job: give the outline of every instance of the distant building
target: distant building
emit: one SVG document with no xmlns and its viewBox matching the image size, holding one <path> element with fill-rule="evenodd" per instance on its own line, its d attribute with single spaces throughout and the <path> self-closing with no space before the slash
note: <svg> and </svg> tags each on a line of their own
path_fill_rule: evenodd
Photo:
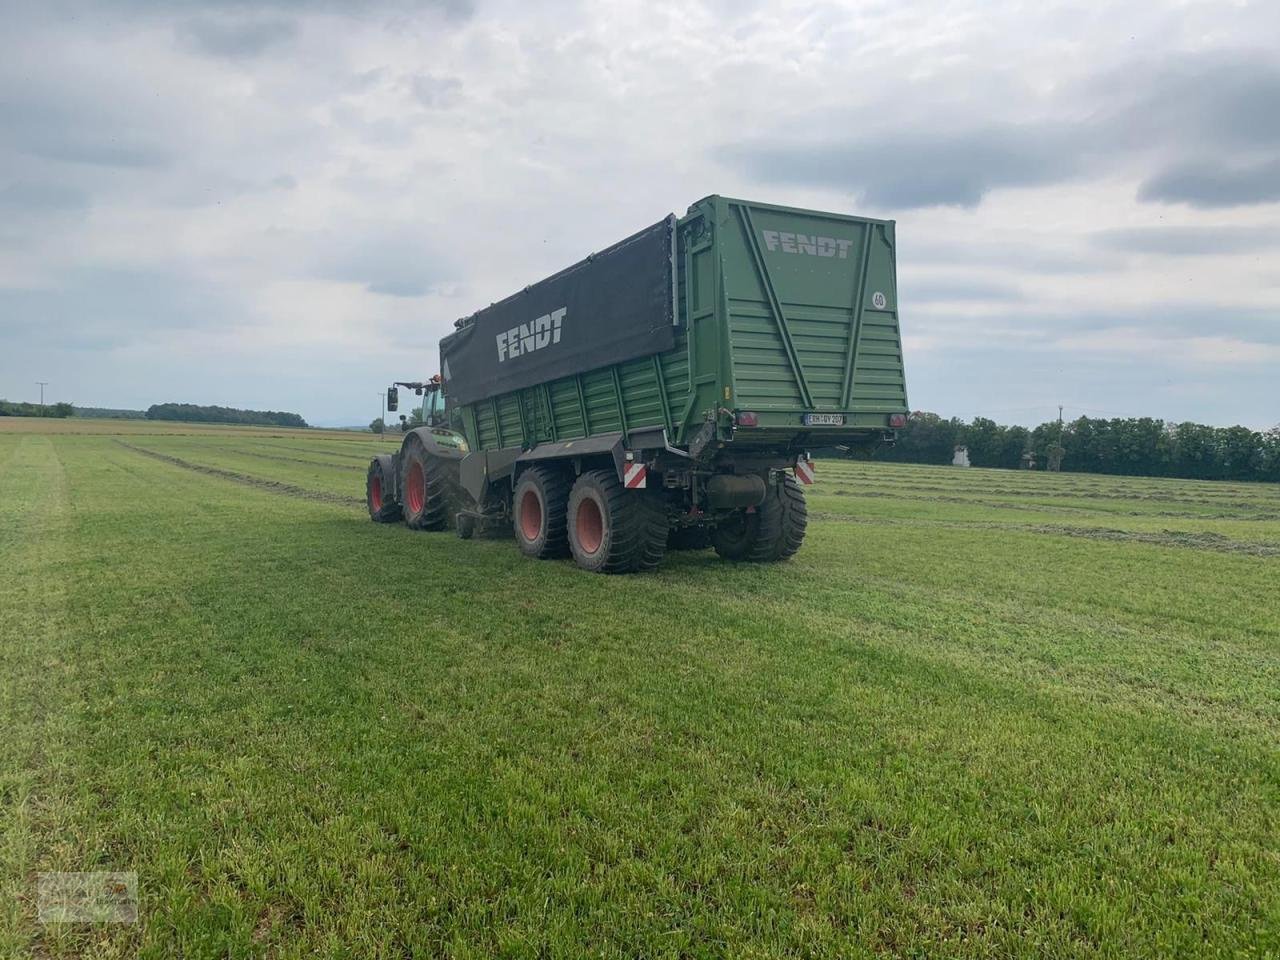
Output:
<svg viewBox="0 0 1280 960">
<path fill-rule="evenodd" d="M 969 459 L 967 446 L 963 445 L 956 445 L 954 449 L 954 454 L 952 464 L 954 466 L 968 467 L 971 465 Z"/>
</svg>

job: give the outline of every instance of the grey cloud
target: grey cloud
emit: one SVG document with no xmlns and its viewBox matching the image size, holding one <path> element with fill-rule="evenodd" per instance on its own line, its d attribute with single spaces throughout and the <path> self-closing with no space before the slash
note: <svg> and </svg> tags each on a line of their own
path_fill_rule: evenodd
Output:
<svg viewBox="0 0 1280 960">
<path fill-rule="evenodd" d="M 31 149 L 32 154 L 51 160 L 98 166 L 128 168 L 147 168 L 163 166 L 171 160 L 168 151 L 158 146 L 124 141 L 108 134 L 97 140 L 89 136 L 75 136 L 47 140 L 42 138 Z"/>
<path fill-rule="evenodd" d="M 1182 56 L 1148 70 L 1138 67 L 1103 79 L 1091 89 L 1096 96 L 1106 96 L 1107 90 L 1134 91 L 1100 128 L 1123 151 L 1146 156 L 1158 172 L 1142 181 L 1137 198 L 1143 202 L 1182 203 L 1201 208 L 1229 207 L 1271 202 L 1280 199 L 1280 163 L 1274 159 L 1280 143 L 1280 72 L 1271 58 L 1259 54 L 1219 52 L 1194 56 Z"/>
<path fill-rule="evenodd" d="M 15 181 L 0 188 L 0 210 L 6 215 L 10 215 L 34 212 L 38 213 L 53 212 L 81 212 L 89 207 L 89 196 L 83 191 L 70 185 L 48 182 Z"/>
<path fill-rule="evenodd" d="M 116 0 L 108 5 L 90 0 L 47 0 L 41 5 L 31 5 L 32 9 L 21 11 L 26 19 L 35 19 L 51 16 L 62 18 L 88 16 L 107 13 L 113 18 L 127 17 L 168 19 L 174 16 L 189 13 L 209 14 L 221 11 L 260 13 L 264 11 L 298 15 L 313 13 L 333 14 L 354 17 L 367 15 L 371 11 L 383 11 L 407 14 L 423 10 L 432 10 L 453 18 L 467 18 L 473 15 L 475 7 L 472 0 L 374 0 L 361 4 L 354 4 L 344 0 L 172 0 L 166 3 L 157 3 L 152 0 Z"/>
<path fill-rule="evenodd" d="M 959 316 L 942 304 L 926 302 L 904 319 L 904 332 L 946 336 L 957 342 L 993 343 L 1000 340 L 1018 344 L 1017 349 L 1038 342 L 1048 342 L 1069 334 L 1095 334 L 1118 330 L 1138 331 L 1155 339 L 1173 337 L 1223 337 L 1270 345 L 1280 345 L 1280 332 L 1274 311 L 1239 307 L 1228 303 L 1207 300 L 1199 302 L 1165 302 L 1128 310 L 1081 310 L 1068 313 L 1038 309 L 1032 301 L 1025 306 L 999 307 L 981 316 Z M 904 305 L 916 299 L 903 283 L 902 297 Z"/>
<path fill-rule="evenodd" d="M 1089 94 L 1102 102 L 1120 102 L 1110 134 L 1134 146 L 1155 140 L 1184 149 L 1197 149 L 1207 145 L 1217 153 L 1224 145 L 1239 149 L 1265 148 L 1280 145 L 1280 112 L 1274 108 L 1280 101 L 1280 72 L 1270 55 L 1214 52 L 1206 54 L 1181 56 L 1155 65 L 1138 64 L 1104 76 L 1089 87 Z"/>
<path fill-rule="evenodd" d="M 995 188 L 1051 183 L 1073 175 L 1079 167 L 1078 150 L 1068 149 L 1073 138 L 1068 129 L 1037 125 L 1010 125 L 947 133 L 913 131 L 878 134 L 868 132 L 853 140 L 826 141 L 785 135 L 727 146 L 721 156 L 761 180 L 840 189 L 857 195 L 863 202 L 885 210 L 944 205 L 970 207 L 977 205 L 986 193 Z"/>
<path fill-rule="evenodd" d="M 1140 200 L 1170 203 L 1183 203 L 1202 208 L 1230 207 L 1280 201 L 1280 161 L 1272 161 L 1243 166 L 1226 165 L 1219 162 L 1192 163 L 1174 166 L 1143 183 L 1138 194 Z"/>
<path fill-rule="evenodd" d="M 256 57 L 271 47 L 294 37 L 298 31 L 295 21 L 280 19 L 254 20 L 225 20 L 202 17 L 183 23 L 178 29 L 179 34 L 188 45 L 204 53 L 216 56 L 235 58 Z"/>
<path fill-rule="evenodd" d="M 1099 231 L 1091 237 L 1091 246 L 1101 249 L 1138 253 L 1187 256 L 1248 253 L 1280 247 L 1280 229 L 1242 226 L 1219 225 L 1215 226 L 1163 226 Z"/>
<path fill-rule="evenodd" d="M 146 341 L 162 331 L 195 329 L 223 322 L 228 315 L 244 315 L 241 307 L 231 301 L 227 291 L 181 269 L 156 268 L 142 269 L 83 268 L 68 271 L 56 286 L 41 288 L 0 288 L 0 317 L 4 318 L 6 339 L 74 350 L 110 349 Z"/>
<path fill-rule="evenodd" d="M 1117 270 L 1120 265 L 1114 257 L 1104 256 L 1098 252 L 1074 248 L 1074 244 L 1066 245 L 1061 242 L 1052 247 L 1042 242 L 1017 244 L 984 240 L 979 243 L 947 243 L 913 239 L 908 231 L 899 234 L 898 251 L 900 260 L 922 264 L 984 267 L 1009 272 L 1055 275 L 1090 274 Z"/>
<path fill-rule="evenodd" d="M 917 279 L 903 278 L 900 283 L 902 300 L 913 303 L 956 302 L 964 301 L 987 302 L 993 301 L 1014 302 L 1024 299 L 1022 292 L 1012 285 L 975 280 L 944 278 L 925 278 Z"/>
<path fill-rule="evenodd" d="M 135 123 L 106 109 L 89 96 L 46 89 L 34 90 L 12 84 L 0 98 L 0 127 L 5 128 L 7 145 L 18 152 L 49 160 L 103 167 L 142 168 L 161 166 L 169 161 L 169 152 L 164 146 L 138 129 Z"/>
<path fill-rule="evenodd" d="M 410 78 L 410 87 L 416 99 L 425 107 L 432 108 L 446 106 L 456 101 L 462 87 L 461 81 L 455 77 L 442 77 L 429 74 L 421 74 Z"/>
<path fill-rule="evenodd" d="M 21 249 L 29 247 L 32 237 L 81 221 L 90 209 L 90 197 L 84 191 L 68 184 L 39 180 L 16 179 L 0 188 L 0 246 Z"/>
<path fill-rule="evenodd" d="M 933 206 L 975 207 L 992 189 L 1049 185 L 1082 176 L 1108 175 L 1126 169 L 1158 170 L 1143 181 L 1138 199 L 1148 202 L 1185 203 L 1201 207 L 1226 207 L 1280 200 L 1280 108 L 1280 71 L 1265 56 L 1212 54 L 1178 57 L 1166 63 L 1133 65 L 1043 98 L 1040 115 L 1063 117 L 993 124 L 975 104 L 971 123 L 966 127 L 963 109 L 950 108 L 945 116 L 912 118 L 887 131 L 877 127 L 875 120 L 859 113 L 785 121 L 767 135 L 724 144 L 716 151 L 721 159 L 758 180 L 842 190 L 877 208 L 902 210 Z M 858 131 L 857 137 L 835 138 L 813 134 L 836 126 Z M 1107 106 L 1091 112 L 1082 108 L 1099 103 Z"/>
<path fill-rule="evenodd" d="M 360 284 L 371 293 L 388 296 L 410 298 L 424 296 L 453 278 L 453 269 L 446 258 L 439 253 L 428 228 L 412 228 L 401 225 L 353 225 L 340 234 L 331 234 L 313 238 L 316 252 L 312 260 L 311 275 L 323 280 Z"/>
</svg>

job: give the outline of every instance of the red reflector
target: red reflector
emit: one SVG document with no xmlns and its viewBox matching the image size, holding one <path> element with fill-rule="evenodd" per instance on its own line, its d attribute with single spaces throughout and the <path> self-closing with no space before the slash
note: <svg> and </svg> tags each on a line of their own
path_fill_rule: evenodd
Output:
<svg viewBox="0 0 1280 960">
<path fill-rule="evenodd" d="M 749 427 L 754 427 L 758 426 L 758 418 L 756 413 L 752 412 L 739 412 L 736 416 L 736 422 L 738 426 Z"/>
<path fill-rule="evenodd" d="M 892 428 L 904 428 L 907 424 L 907 418 L 905 414 L 898 413 L 890 415 L 889 420 L 889 426 Z"/>
</svg>

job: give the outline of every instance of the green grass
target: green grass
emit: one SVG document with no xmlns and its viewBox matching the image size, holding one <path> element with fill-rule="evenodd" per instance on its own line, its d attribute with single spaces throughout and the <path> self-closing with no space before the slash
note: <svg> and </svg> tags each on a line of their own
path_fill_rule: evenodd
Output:
<svg viewBox="0 0 1280 960">
<path fill-rule="evenodd" d="M 109 429 L 0 432 L 0 717 L 1 957 L 798 956 L 1276 956 L 1280 949 L 1280 491 L 1276 487 L 841 463 L 821 464 L 808 541 L 794 562 L 767 568 L 721 564 L 710 552 L 673 554 L 655 576 L 591 577 L 567 562 L 528 562 L 506 540 L 471 541 L 369 524 L 360 505 L 365 457 L 394 443 L 356 435 L 208 429 L 180 431 L 114 423 Z M 47 870 L 133 870 L 139 875 L 142 920 L 135 926 L 53 927 L 35 922 L 34 874 Z"/>
</svg>

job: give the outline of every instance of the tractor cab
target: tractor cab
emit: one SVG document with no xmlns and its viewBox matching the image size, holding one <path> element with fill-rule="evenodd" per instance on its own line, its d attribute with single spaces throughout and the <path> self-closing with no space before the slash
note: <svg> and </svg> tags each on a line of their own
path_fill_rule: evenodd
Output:
<svg viewBox="0 0 1280 960">
<path fill-rule="evenodd" d="M 421 425 L 432 426 L 446 426 L 448 422 L 445 397 L 441 390 L 441 379 L 438 374 L 424 382 L 413 382 L 397 381 L 387 389 L 386 407 L 389 412 L 398 411 L 400 387 L 412 389 L 417 396 L 424 397 L 420 408 Z M 406 431 L 412 427 L 420 424 L 401 413 L 400 418 L 402 431 Z"/>
</svg>

